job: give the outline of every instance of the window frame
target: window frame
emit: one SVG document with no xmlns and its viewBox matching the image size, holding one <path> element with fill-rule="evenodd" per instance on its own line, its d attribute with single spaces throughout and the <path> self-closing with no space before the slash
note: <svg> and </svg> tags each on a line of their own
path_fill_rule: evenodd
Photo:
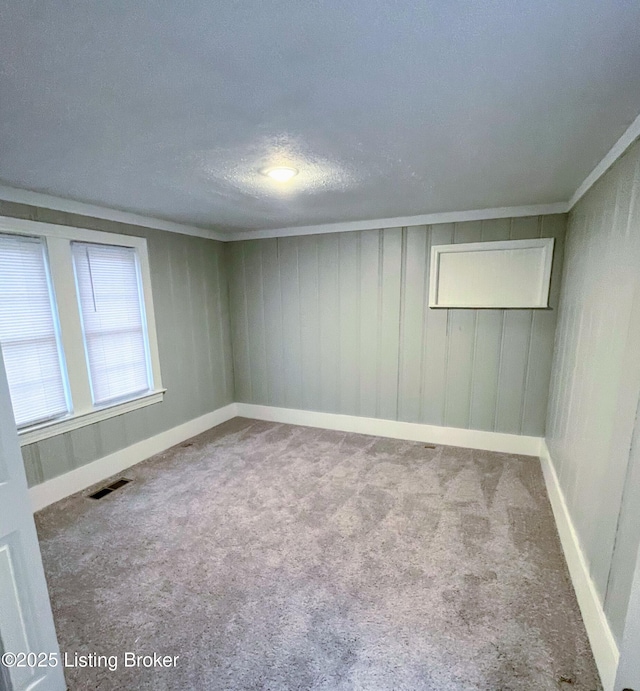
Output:
<svg viewBox="0 0 640 691">
<path fill-rule="evenodd" d="M 42 423 L 20 428 L 18 432 L 21 446 L 26 445 L 150 405 L 161 402 L 166 391 L 162 383 L 147 244 L 147 238 L 0 216 L 0 233 L 42 238 L 45 248 L 45 259 L 57 316 L 62 354 L 66 367 L 63 373 L 71 407 L 68 414 Z M 143 323 L 145 324 L 152 386 L 150 390 L 123 400 L 103 405 L 94 405 L 91 390 L 89 370 L 86 355 L 71 247 L 73 241 L 133 248 L 136 252 L 139 269 Z"/>
<path fill-rule="evenodd" d="M 62 343 L 61 332 L 54 289 L 50 269 L 46 243 L 42 238 L 29 235 L 22 236 L 0 232 L 0 244 L 3 238 L 14 238 L 22 237 L 39 249 L 38 253 L 42 263 L 43 272 L 47 290 L 48 300 L 51 309 L 50 314 L 60 376 L 64 397 L 65 411 L 45 416 L 28 422 L 16 423 L 18 431 L 39 425 L 56 421 L 67 417 L 72 409 L 71 397 L 69 389 L 65 358 Z M 6 349 L 4 353 L 6 359 Z"/>
<path fill-rule="evenodd" d="M 429 309 L 548 309 L 550 282 L 554 245 L 554 238 L 530 238 L 532 239 L 481 242 L 438 245 L 433 245 L 431 249 L 429 289 Z M 512 251 L 526 251 L 538 265 L 533 265 L 534 276 L 531 283 L 536 289 L 533 297 L 519 295 L 515 301 L 504 301 L 504 294 L 508 294 L 512 300 L 517 292 L 515 287 L 503 286 L 497 290 L 498 297 L 484 302 L 478 300 L 477 291 L 473 291 L 472 277 L 483 275 L 477 270 L 469 276 L 463 274 L 462 279 L 456 281 L 458 285 L 462 285 L 472 297 L 453 300 L 442 297 L 441 283 L 441 256 L 466 254 L 477 259 L 487 252 L 499 253 L 513 264 Z M 507 281 L 523 282 L 521 273 L 510 267 L 507 273 Z"/>
</svg>

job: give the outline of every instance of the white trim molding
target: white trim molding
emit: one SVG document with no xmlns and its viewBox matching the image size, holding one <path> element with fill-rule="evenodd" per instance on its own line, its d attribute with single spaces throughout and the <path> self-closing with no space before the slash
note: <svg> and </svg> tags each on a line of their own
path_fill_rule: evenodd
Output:
<svg viewBox="0 0 640 691">
<path fill-rule="evenodd" d="M 539 456 L 541 438 L 536 437 L 431 425 L 340 414 L 318 412 L 244 403 L 236 403 L 237 415 L 248 418 L 328 429 L 411 441 L 415 441 L 524 455 Z"/>
<path fill-rule="evenodd" d="M 133 213 L 53 196 L 33 191 L 0 185 L 0 200 L 20 203 L 149 228 L 195 236 L 226 242 L 268 238 L 343 232 L 423 225 L 544 215 L 561 214 L 568 212 L 570 206 L 566 202 L 431 213 L 405 216 L 270 229 L 231 231 L 215 230 L 186 225 Z"/>
<path fill-rule="evenodd" d="M 455 211 L 408 216 L 314 225 L 272 229 L 229 232 L 225 234 L 225 240 L 231 241 L 332 233 L 390 228 L 483 220 L 544 215 L 562 214 L 568 212 L 568 206 L 566 202 L 547 204 L 480 209 L 463 211 Z"/>
<path fill-rule="evenodd" d="M 83 414 L 70 416 L 50 421 L 36 426 L 32 426 L 22 430 L 18 430 L 19 439 L 21 447 L 89 425 L 157 403 L 162 402 L 166 389 L 161 389 L 130 399 L 118 404 L 96 409 Z"/>
<path fill-rule="evenodd" d="M 605 691 L 613 691 L 616 673 L 619 661 L 619 651 L 605 614 L 601 600 L 589 572 L 589 569 L 562 490 L 545 440 L 542 440 L 540 456 L 543 474 L 565 557 L 596 663 Z"/>
<path fill-rule="evenodd" d="M 640 114 L 638 116 L 582 183 L 575 192 L 568 203 L 568 210 L 571 210 L 575 205 L 586 193 L 591 188 L 640 136 Z"/>
<path fill-rule="evenodd" d="M 437 245 L 431 246 L 429 293 L 429 308 L 518 309 L 547 309 L 554 242 L 554 238 L 535 238 L 531 239 Z M 448 268 L 441 271 L 442 255 L 451 255 Z M 463 263 L 452 267 L 451 260 L 462 258 Z M 451 274 L 442 281 L 442 273 Z M 526 253 L 528 266 L 523 258 Z"/>
<path fill-rule="evenodd" d="M 136 464 L 152 456 L 237 416 L 236 404 L 232 403 L 223 407 L 170 429 L 155 436 L 132 445 L 71 471 L 30 488 L 29 492 L 33 511 L 37 511 L 68 496 L 72 495 L 127 469 Z"/>
<path fill-rule="evenodd" d="M 18 203 L 75 214 L 154 229 L 216 240 L 225 240 L 224 234 L 212 230 L 151 217 L 93 204 L 67 199 L 29 190 L 0 185 L 0 200 Z"/>
</svg>

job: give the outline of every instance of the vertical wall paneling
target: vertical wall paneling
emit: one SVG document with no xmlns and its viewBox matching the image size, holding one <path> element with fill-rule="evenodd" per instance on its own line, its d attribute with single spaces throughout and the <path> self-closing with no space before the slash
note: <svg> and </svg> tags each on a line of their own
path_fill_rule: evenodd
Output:
<svg viewBox="0 0 640 691">
<path fill-rule="evenodd" d="M 224 370 L 224 351 L 216 347 L 215 340 L 216 335 L 215 320 L 215 312 L 219 309 L 218 296 L 214 299 L 207 299 L 207 279 L 211 280 L 213 285 L 217 286 L 219 281 L 216 254 L 198 252 L 194 261 L 199 262 L 197 274 L 198 293 L 201 297 L 201 324 L 203 344 L 203 350 L 207 350 L 202 355 L 207 381 L 213 382 L 213 386 L 203 387 L 208 394 L 205 405 L 209 405 L 211 400 L 221 400 L 224 396 L 225 385 L 224 378 L 215 377 L 214 372 Z"/>
<path fill-rule="evenodd" d="M 532 319 L 529 353 L 524 391 L 524 398 L 521 417 L 521 434 L 532 435 L 530 421 L 546 417 L 546 412 L 552 362 L 546 354 L 553 351 L 556 320 L 556 313 L 552 310 L 535 310 Z M 559 216 L 543 216 L 541 220 L 540 237 L 551 237 L 555 238 L 549 301 L 553 305 L 558 305 L 561 282 L 561 270 L 564 252 L 565 219 Z"/>
<path fill-rule="evenodd" d="M 533 310 L 524 310 L 515 309 L 505 311 L 503 323 L 502 344 L 496 410 L 496 427 L 506 432 L 517 434 L 521 433 L 522 412 L 527 365 L 530 349 L 530 342 Z M 539 237 L 539 218 L 534 217 L 512 219 L 510 234 L 511 240 Z"/>
<path fill-rule="evenodd" d="M 546 229 L 562 243 L 565 215 L 541 218 L 507 219 L 319 235 L 230 243 L 229 254 L 231 313 L 236 369 L 241 370 L 249 358 L 249 372 L 237 371 L 237 396 L 240 401 L 321 411 L 538 436 L 543 434 L 560 274 L 554 269 L 551 309 L 547 310 L 449 310 L 428 308 L 429 257 L 431 245 L 540 236 Z M 263 385 L 263 380 L 280 383 L 279 402 Z M 560 268 L 563 256 L 560 251 L 553 265 Z M 262 255 L 262 266 L 255 258 Z"/>
<path fill-rule="evenodd" d="M 397 419 L 398 409 L 398 371 L 400 324 L 402 257 L 402 228 L 382 230 L 381 237 L 379 271 L 379 303 L 378 342 L 376 406 L 376 417 L 384 419 Z M 386 366 L 389 362 L 396 363 L 394 367 Z"/>
<path fill-rule="evenodd" d="M 564 248 L 564 268 L 549 399 L 547 443 L 594 584 L 601 598 L 614 636 L 620 641 L 638 543 L 636 506 L 632 509 L 623 501 L 625 482 L 629 476 L 629 456 L 640 387 L 640 359 L 637 352 L 640 335 L 640 217 L 640 143 L 635 143 L 578 203 L 571 213 Z M 538 335 L 549 339 L 548 327 Z M 536 404 L 527 403 L 528 411 Z"/>
<path fill-rule="evenodd" d="M 628 467 L 626 472 L 617 532 L 605 597 L 606 611 L 610 620 L 615 623 L 615 629 L 619 639 L 621 640 L 628 607 L 634 572 L 632 565 L 632 555 L 638 552 L 638 507 L 640 503 L 640 399 L 639 397 L 636 413 L 635 423 Z M 636 338 L 640 338 L 638 325 L 636 325 Z"/>
<path fill-rule="evenodd" d="M 283 320 L 282 332 L 280 336 L 283 341 L 285 369 L 285 407 L 296 408 L 302 407 L 302 350 L 300 317 L 301 311 L 299 268 L 298 261 L 298 237 L 278 238 L 279 256 L 279 268 L 281 280 L 281 293 Z M 257 400 L 249 396 L 237 399 L 246 402 L 253 402 Z M 234 304 L 232 301 L 231 310 L 232 319 L 235 319 Z"/>
<path fill-rule="evenodd" d="M 69 452 L 69 433 L 68 433 L 49 438 L 37 443 L 39 450 L 42 468 L 45 479 L 68 472 L 74 468 L 73 458 Z"/>
<path fill-rule="evenodd" d="M 183 264 L 182 268 L 185 278 L 185 289 L 187 329 L 189 336 L 190 351 L 192 355 L 191 368 L 195 367 L 196 371 L 205 373 L 205 377 L 197 377 L 193 400 L 193 410 L 192 417 L 196 417 L 196 411 L 206 407 L 206 358 L 206 340 L 202 327 L 204 323 L 203 314 L 203 301 L 195 286 L 197 276 L 198 260 L 197 262 L 198 248 L 190 244 L 184 244 L 182 250 Z"/>
<path fill-rule="evenodd" d="M 174 316 L 174 325 L 175 333 L 173 341 L 174 349 L 174 355 L 171 360 L 175 365 L 175 378 L 185 382 L 193 356 L 193 344 L 190 333 L 185 330 L 189 310 L 186 275 L 182 281 L 178 280 L 186 266 L 182 245 L 177 236 L 172 236 L 169 240 L 169 260 L 168 269 L 169 287 L 171 299 L 171 312 Z M 188 392 L 172 387 L 172 395 L 178 398 L 178 405 L 190 412 L 197 384 Z"/>
<path fill-rule="evenodd" d="M 496 409 L 502 346 L 503 327 L 505 310 L 477 310 L 475 324 L 472 387 L 469 416 L 469 425 L 472 429 L 493 430 L 495 425 Z M 509 240 L 511 222 L 509 218 L 481 222 L 481 241 Z M 542 352 L 543 360 L 546 354 Z"/>
<path fill-rule="evenodd" d="M 44 481 L 41 463 L 39 453 L 39 449 L 37 444 L 33 444 L 28 446 L 23 447 L 22 450 L 28 484 L 31 486 L 38 484 Z"/>
<path fill-rule="evenodd" d="M 361 307 L 359 286 L 360 282 L 360 233 L 353 232 L 338 235 L 339 307 L 338 320 L 339 332 L 339 375 L 340 385 L 338 410 L 346 414 L 360 415 L 360 371 L 359 360 L 360 338 L 360 322 L 358 317 Z"/>
<path fill-rule="evenodd" d="M 230 323 L 230 309 L 229 290 L 227 272 L 227 260 L 224 245 L 217 244 L 214 253 L 206 252 L 216 269 L 212 272 L 216 278 L 212 283 L 205 281 L 205 288 L 209 291 L 211 304 L 215 306 L 212 327 L 215 333 L 214 344 L 215 352 L 220 354 L 220 358 L 214 358 L 215 368 L 213 374 L 213 379 L 220 384 L 219 395 L 214 400 L 234 401 L 235 391 L 235 383 Z"/>
<path fill-rule="evenodd" d="M 284 348 L 280 335 L 282 331 L 282 311 L 281 288 L 278 253 L 278 240 L 274 238 L 261 243 L 261 250 L 262 264 L 261 271 L 263 283 L 264 316 L 265 332 L 264 336 L 266 361 L 270 364 L 267 371 L 267 385 L 269 405 L 284 407 L 286 403 L 284 394 L 285 386 Z"/>
<path fill-rule="evenodd" d="M 320 410 L 325 411 L 336 410 L 339 406 L 339 397 L 340 379 L 339 364 L 341 360 L 340 349 L 339 255 L 339 237 L 330 234 L 320 236 L 318 241 L 319 293 L 320 299 L 319 314 L 320 332 L 319 349 L 320 363 L 319 367 L 320 385 Z"/>
<path fill-rule="evenodd" d="M 444 421 L 446 402 L 446 385 L 448 342 L 450 334 L 449 316 L 450 310 L 432 309 L 428 308 L 428 293 L 425 291 L 424 312 L 424 333 L 423 338 L 424 358 L 422 390 L 421 398 L 423 422 L 438 425 L 445 425 Z M 454 224 L 438 224 L 429 228 L 429 240 L 426 250 L 427 261 L 426 270 L 426 286 L 429 286 L 429 267 L 431 246 L 439 244 L 449 244 L 453 242 L 454 236 Z"/>
<path fill-rule="evenodd" d="M 449 334 L 446 361 L 444 425 L 468 428 L 471 404 L 474 363 L 474 351 L 477 316 L 478 311 L 470 309 L 452 309 L 448 311 L 448 328 Z M 481 241 L 481 221 L 454 224 L 453 243 L 464 243 Z"/>
<path fill-rule="evenodd" d="M 299 288 L 300 302 L 300 334 L 302 370 L 302 397 L 301 408 L 306 409 L 319 408 L 321 398 L 320 365 L 320 341 L 322 337 L 320 319 L 319 266 L 319 251 L 318 244 L 319 236 L 300 236 L 298 241 Z"/>
<path fill-rule="evenodd" d="M 425 324 L 428 317 L 426 304 L 428 280 L 428 264 L 429 233 L 426 226 L 416 226 L 403 229 L 402 252 L 399 361 L 398 419 L 413 422 L 421 422 L 423 418 L 422 407 L 425 351 L 424 346 Z"/>
<path fill-rule="evenodd" d="M 227 245 L 226 252 L 228 261 L 227 268 L 229 275 L 229 299 L 232 306 L 230 312 L 233 316 L 231 323 L 231 334 L 233 346 L 233 358 L 235 389 L 238 400 L 251 400 L 251 374 L 249 366 L 248 347 L 248 328 L 246 296 L 244 290 L 244 260 L 243 255 L 244 243 L 240 242 Z"/>
<path fill-rule="evenodd" d="M 147 439 L 150 435 L 148 428 L 146 411 L 143 409 L 132 411 L 133 414 L 122 415 L 122 420 L 125 431 L 125 438 L 128 445 L 135 443 L 139 435 Z M 78 456 L 75 451 L 76 445 L 74 442 L 72 446 L 74 450 L 74 455 L 75 464 L 80 465 Z M 71 435 L 73 441 L 75 442 L 76 435 Z"/>
<path fill-rule="evenodd" d="M 149 253 L 150 272 L 151 276 L 163 276 L 166 280 L 169 274 L 170 243 L 157 243 L 154 252 Z M 177 355 L 176 335 L 172 329 L 157 330 L 159 355 L 161 363 L 166 362 L 173 362 Z M 147 416 L 149 433 L 154 435 L 171 426 L 170 411 L 164 405 Z M 172 297 L 167 282 L 164 290 L 153 290 L 154 308 L 155 314 L 171 314 L 173 308 Z M 162 367 L 163 384 L 167 389 L 165 400 L 172 397 L 175 387 L 175 382 L 171 381 L 175 368 Z M 97 456 L 94 458 L 99 458 L 107 454 L 102 444 L 101 428 L 99 424 L 90 427 L 94 434 Z"/>
<path fill-rule="evenodd" d="M 251 375 L 250 386 L 253 395 L 261 400 L 269 400 L 269 391 L 267 377 L 266 345 L 265 334 L 266 329 L 265 322 L 264 296 L 262 262 L 262 245 L 254 243 L 242 243 L 244 286 L 245 291 L 243 296 L 246 304 L 246 316 L 248 323 L 251 327 L 251 338 L 247 339 L 248 360 Z"/>
<path fill-rule="evenodd" d="M 360 238 L 359 284 L 360 302 L 359 314 L 352 315 L 360 321 L 359 366 L 359 375 L 360 394 L 359 409 L 361 416 L 376 417 L 377 407 L 378 354 L 379 350 L 378 333 L 378 323 L 380 311 L 379 290 L 380 292 L 381 249 L 383 238 L 383 230 L 359 232 Z"/>
<path fill-rule="evenodd" d="M 102 456 L 102 447 L 99 437 L 96 433 L 94 426 L 87 426 L 74 431 L 70 436 L 74 462 L 74 466 L 80 466 Z M 35 443 L 33 446 L 38 447 Z"/>
</svg>

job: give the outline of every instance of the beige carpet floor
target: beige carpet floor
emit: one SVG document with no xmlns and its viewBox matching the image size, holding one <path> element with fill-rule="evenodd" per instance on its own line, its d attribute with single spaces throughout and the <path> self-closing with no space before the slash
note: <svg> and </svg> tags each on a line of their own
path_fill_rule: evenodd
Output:
<svg viewBox="0 0 640 691">
<path fill-rule="evenodd" d="M 370 690 L 596 691 L 600 685 L 564 560 L 537 459 L 328 431 L 238 418 L 138 465 L 123 474 L 133 482 L 97 501 L 82 492 L 38 513 L 37 523 L 60 643 L 72 662 L 74 654 L 116 656 L 118 667 L 66 668 L 69 689 L 238 690 Z M 177 667 L 149 669 L 123 666 L 125 652 L 178 656 Z"/>
</svg>

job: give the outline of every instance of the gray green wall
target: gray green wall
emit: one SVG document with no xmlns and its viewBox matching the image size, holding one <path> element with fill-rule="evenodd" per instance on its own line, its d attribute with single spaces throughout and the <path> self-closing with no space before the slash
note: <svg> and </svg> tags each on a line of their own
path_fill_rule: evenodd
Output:
<svg viewBox="0 0 640 691">
<path fill-rule="evenodd" d="M 561 272 L 566 215 L 556 215 L 234 242 L 226 244 L 230 285 L 230 307 L 237 401 L 276 406 L 527 435 L 543 436 Z M 551 293 L 551 310 L 434 310 L 427 308 L 430 245 L 534 237 L 556 237 Z"/>
<path fill-rule="evenodd" d="M 547 442 L 591 575 L 602 601 L 614 635 L 620 641 L 638 543 L 638 507 L 640 503 L 640 468 L 628 463 L 640 388 L 640 144 L 636 143 L 599 181 L 574 208 L 569 218 L 547 427 Z"/>
<path fill-rule="evenodd" d="M 222 243 L 210 240 L 0 201 L 0 215 L 139 236 L 147 238 L 162 377 L 167 391 L 162 402 L 23 447 L 23 452 L 29 485 L 37 484 L 219 408 L 234 401 L 226 271 Z"/>
</svg>

